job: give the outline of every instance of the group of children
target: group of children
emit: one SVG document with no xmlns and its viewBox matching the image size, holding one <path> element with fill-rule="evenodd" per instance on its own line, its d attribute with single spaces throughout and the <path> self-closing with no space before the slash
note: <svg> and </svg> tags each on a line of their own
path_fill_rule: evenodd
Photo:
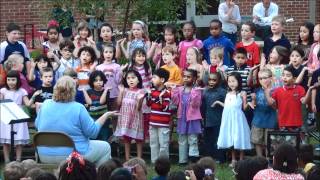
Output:
<svg viewBox="0 0 320 180">
<path fill-rule="evenodd" d="M 175 125 L 178 136 L 179 152 L 179 163 L 184 164 L 189 160 L 194 161 L 199 158 L 199 135 L 203 134 L 206 155 L 212 156 L 220 162 L 225 162 L 224 149 L 232 149 L 232 167 L 236 161 L 236 150 L 240 150 L 240 160 L 244 155 L 243 151 L 251 149 L 253 144 L 258 155 L 264 155 L 267 131 L 278 129 L 293 131 L 300 131 L 309 108 L 315 113 L 320 106 L 317 92 L 319 71 L 320 24 L 314 26 L 307 23 L 300 27 L 299 41 L 295 47 L 291 49 L 291 44 L 284 34 L 284 18 L 276 15 L 272 21 L 271 30 L 273 35 L 265 40 L 262 54 L 260 59 L 259 46 L 254 42 L 255 27 L 250 21 L 241 26 L 241 40 L 235 45 L 222 34 L 222 23 L 218 20 L 212 20 L 209 25 L 211 35 L 204 41 L 195 38 L 196 27 L 193 21 L 184 22 L 182 29 L 184 40 L 177 44 L 175 27 L 171 25 L 164 26 L 164 42 L 158 43 L 149 41 L 146 23 L 139 20 L 132 22 L 131 37 L 114 41 L 113 36 L 113 27 L 107 23 L 101 24 L 99 42 L 94 42 L 87 24 L 80 23 L 77 34 L 73 42 L 69 40 L 60 40 L 58 26 L 49 26 L 47 31 L 48 39 L 44 44 L 44 54 L 32 60 L 25 45 L 19 41 L 19 26 L 10 23 L 7 28 L 7 40 L 1 43 L 0 60 L 1 64 L 0 83 L 2 87 L 0 99 L 10 99 L 20 105 L 24 104 L 38 111 L 43 101 L 52 98 L 55 81 L 63 75 L 69 75 L 77 81 L 76 101 L 86 106 L 92 118 L 96 119 L 106 111 L 119 110 L 120 116 L 110 120 L 113 133 L 109 129 L 109 123 L 100 132 L 98 139 L 107 141 L 111 134 L 115 137 L 121 137 L 124 143 L 126 160 L 130 159 L 130 146 L 133 139 L 137 145 L 137 156 L 142 157 L 142 144 L 149 139 L 151 151 L 151 160 L 153 164 L 160 155 L 168 156 L 172 130 Z M 21 145 L 28 143 L 29 136 L 26 122 L 14 125 L 16 131 L 15 140 L 17 147 L 17 160 L 21 160 Z M 1 123 L 0 143 L 3 144 L 5 161 L 9 161 L 10 126 Z M 123 56 L 128 59 L 128 63 L 120 65 L 117 60 Z M 155 66 L 155 70 L 150 66 L 149 58 Z"/>
</svg>

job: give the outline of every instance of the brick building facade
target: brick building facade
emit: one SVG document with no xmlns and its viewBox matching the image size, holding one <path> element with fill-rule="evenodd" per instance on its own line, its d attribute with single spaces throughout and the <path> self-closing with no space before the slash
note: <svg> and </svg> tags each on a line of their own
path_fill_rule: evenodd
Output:
<svg viewBox="0 0 320 180">
<path fill-rule="evenodd" d="M 46 27 L 46 18 L 45 18 L 50 10 L 51 6 L 43 3 L 43 0 L 0 0 L 0 39 L 1 41 L 5 39 L 5 26 L 10 22 L 14 22 L 18 23 L 22 28 L 24 24 L 35 24 L 37 29 L 44 28 Z M 288 24 L 285 29 L 285 32 L 288 38 L 292 41 L 296 41 L 299 26 L 303 21 L 311 19 L 314 23 L 320 23 L 320 0 L 274 0 L 274 2 L 278 4 L 280 8 L 280 13 L 286 17 L 290 18 L 290 17 L 294 18 L 295 22 Z M 241 15 L 246 16 L 250 16 L 252 13 L 252 9 L 255 4 L 261 0 L 242 0 L 235 2 L 240 6 Z M 120 27 L 121 22 L 117 21 L 117 16 L 115 12 L 110 12 L 106 18 L 114 27 Z M 81 15 L 77 12 L 74 13 L 76 21 L 77 20 L 81 19 Z"/>
</svg>

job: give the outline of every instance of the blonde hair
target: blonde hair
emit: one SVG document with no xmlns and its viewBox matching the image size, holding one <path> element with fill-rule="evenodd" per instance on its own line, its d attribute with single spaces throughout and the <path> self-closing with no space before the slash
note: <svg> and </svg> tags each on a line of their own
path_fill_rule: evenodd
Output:
<svg viewBox="0 0 320 180">
<path fill-rule="evenodd" d="M 259 69 L 261 70 L 257 73 L 259 74 L 264 73 L 268 75 L 270 77 L 272 77 L 272 71 L 271 70 L 267 68 L 262 68 L 264 69 Z"/>
<path fill-rule="evenodd" d="M 4 64 L 4 70 L 7 72 L 11 70 L 19 64 L 23 64 L 24 63 L 24 59 L 22 55 L 18 54 L 11 54 L 7 59 L 5 63 Z"/>
<path fill-rule="evenodd" d="M 274 16 L 272 19 L 272 23 L 274 21 L 279 22 L 282 26 L 285 25 L 285 18 L 283 16 L 279 15 L 276 15 L 278 16 Z"/>
<path fill-rule="evenodd" d="M 126 166 L 130 166 L 132 167 L 136 165 L 140 165 L 143 169 L 146 175 L 147 175 L 147 168 L 146 163 L 142 158 L 134 157 L 136 158 L 132 158 L 128 160 L 128 161 L 123 164 Z"/>
<path fill-rule="evenodd" d="M 149 40 L 148 27 L 147 26 L 143 21 L 139 20 L 134 20 L 132 24 L 138 24 L 142 27 L 143 33 L 142 35 L 145 40 Z"/>
<path fill-rule="evenodd" d="M 210 50 L 210 54 L 211 54 L 218 56 L 222 61 L 224 54 L 224 48 L 220 47 L 215 47 Z"/>
<path fill-rule="evenodd" d="M 175 48 L 174 48 L 171 46 L 165 46 L 162 50 L 162 52 L 168 52 L 172 54 L 173 55 L 175 55 L 177 53 Z"/>
<path fill-rule="evenodd" d="M 57 82 L 55 86 L 54 85 L 53 96 L 53 100 L 57 102 L 70 102 L 74 100 L 76 92 L 76 84 L 74 80 L 71 77 L 67 76 L 62 76 Z"/>
</svg>

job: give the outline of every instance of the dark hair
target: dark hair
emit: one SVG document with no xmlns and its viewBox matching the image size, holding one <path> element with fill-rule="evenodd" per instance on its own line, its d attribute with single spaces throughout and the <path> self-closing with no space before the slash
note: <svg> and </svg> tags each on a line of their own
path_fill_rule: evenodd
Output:
<svg viewBox="0 0 320 180">
<path fill-rule="evenodd" d="M 195 164 L 191 164 L 186 167 L 186 170 L 193 170 L 197 180 L 200 179 L 198 180 L 202 180 L 205 176 L 205 170 L 201 165 L 194 163 Z"/>
<path fill-rule="evenodd" d="M 167 180 L 186 180 L 186 176 L 184 172 L 182 171 L 173 171 L 175 172 L 170 172 L 167 178 Z"/>
<path fill-rule="evenodd" d="M 295 51 L 299 53 L 302 58 L 306 57 L 305 56 L 305 52 L 302 48 L 301 46 L 297 45 L 298 46 L 294 46 L 291 50 L 290 56 L 292 52 Z"/>
<path fill-rule="evenodd" d="M 9 33 L 13 31 L 21 31 L 20 26 L 12 22 L 10 23 L 6 26 L 6 31 Z"/>
<path fill-rule="evenodd" d="M 277 170 L 281 172 L 289 174 L 298 172 L 297 171 L 298 165 L 297 160 L 298 154 L 297 156 L 297 151 L 292 145 L 284 143 L 285 144 L 282 144 L 275 150 L 274 155 L 273 169 Z"/>
<path fill-rule="evenodd" d="M 236 180 L 252 180 L 253 178 L 256 174 L 258 172 L 261 170 L 269 168 L 268 167 L 268 162 L 266 158 L 258 156 L 257 156 L 246 159 L 238 161 L 236 164 L 235 169 L 234 168 Z"/>
<path fill-rule="evenodd" d="M 112 60 L 113 59 L 115 59 L 116 49 L 112 44 L 106 44 L 108 45 L 103 45 L 102 48 L 101 56 L 101 60 L 104 60 L 104 58 L 103 54 L 105 49 L 108 48 L 112 48 L 113 54 Z M 100 62 L 103 63 L 103 61 Z"/>
<path fill-rule="evenodd" d="M 298 157 L 299 161 L 305 164 L 313 162 L 314 155 L 313 150 L 313 146 L 310 144 L 301 144 L 299 148 L 299 152 Z"/>
<path fill-rule="evenodd" d="M 171 31 L 171 32 L 174 36 L 175 38 L 176 36 L 177 30 L 175 26 L 172 24 L 168 24 L 164 26 L 163 31 L 164 32 L 167 30 Z"/>
<path fill-rule="evenodd" d="M 191 73 L 191 74 L 193 78 L 197 78 L 198 75 L 196 70 L 192 69 L 189 69 L 189 68 L 185 70 L 187 72 Z"/>
<path fill-rule="evenodd" d="M 82 166 L 77 158 L 72 158 L 71 161 L 73 165 L 73 169 L 68 173 L 67 171 L 68 163 L 66 162 L 60 167 L 59 180 L 75 180 L 73 179 L 82 180 L 95 180 L 97 176 L 97 174 L 95 164 L 94 164 L 87 160 L 84 160 L 86 165 Z"/>
<path fill-rule="evenodd" d="M 69 51 L 70 49 L 72 53 L 73 51 L 75 48 L 75 47 L 72 41 L 68 40 L 66 40 L 62 41 L 59 45 L 60 50 L 61 50 L 66 47 L 68 47 Z"/>
<path fill-rule="evenodd" d="M 135 59 L 137 54 L 141 54 L 145 56 L 146 58 L 147 54 L 146 51 L 142 48 L 137 48 L 133 50 L 132 54 L 131 61 L 130 65 L 128 69 L 133 69 L 135 63 Z M 148 76 L 151 72 L 150 73 L 151 69 L 150 66 L 147 60 L 148 59 L 146 59 L 143 65 L 145 70 L 145 75 Z"/>
<path fill-rule="evenodd" d="M 41 78 L 45 72 L 52 72 L 54 77 L 54 72 L 52 68 L 50 67 L 46 67 L 42 70 L 41 74 Z"/>
<path fill-rule="evenodd" d="M 221 29 L 222 27 L 222 22 L 221 21 L 217 19 L 214 19 L 210 21 L 210 25 L 213 23 L 217 23 Z"/>
<path fill-rule="evenodd" d="M 126 79 L 128 78 L 126 77 L 130 74 L 133 74 L 137 77 L 139 82 L 138 81 L 137 88 L 141 89 L 142 87 L 143 89 L 143 85 L 142 78 L 139 72 L 135 70 L 132 69 L 128 70 L 125 74 L 125 75 L 123 79 L 123 84 L 125 88 L 129 88 L 129 86 Z"/>
<path fill-rule="evenodd" d="M 40 175 L 41 174 L 46 172 L 42 169 L 38 167 L 36 167 L 31 169 L 30 169 L 26 172 L 25 177 L 31 177 L 29 178 L 34 179 Z"/>
<path fill-rule="evenodd" d="M 236 48 L 234 55 L 235 54 L 241 54 L 245 56 L 247 59 L 247 50 L 243 47 L 240 47 Z"/>
<path fill-rule="evenodd" d="M 84 30 L 85 28 L 88 32 L 88 36 L 89 38 L 92 34 L 90 33 L 92 33 L 88 26 L 89 25 L 85 22 L 80 22 L 77 28 L 77 32 L 80 33 L 80 31 Z"/>
<path fill-rule="evenodd" d="M 298 74 L 295 73 L 295 71 L 294 67 L 290 65 L 290 66 L 285 67 L 283 71 L 287 71 L 291 73 L 293 77 L 297 77 Z"/>
<path fill-rule="evenodd" d="M 59 35 L 59 27 L 57 26 L 52 26 L 54 25 L 50 26 L 47 28 L 47 35 L 51 29 L 52 31 L 52 29 L 57 31 Z"/>
<path fill-rule="evenodd" d="M 131 174 L 128 169 L 124 168 L 120 167 L 122 168 L 118 168 L 116 169 L 111 173 L 110 180 L 132 180 L 133 178 Z"/>
<path fill-rule="evenodd" d="M 221 75 L 219 72 L 215 72 L 213 73 L 209 73 L 208 78 L 208 82 L 209 80 L 211 75 L 215 75 L 217 78 L 217 80 L 218 84 L 216 85 L 221 85 L 221 83 L 223 83 Z"/>
<path fill-rule="evenodd" d="M 317 165 L 314 166 L 308 171 L 306 180 L 319 180 L 320 178 L 320 167 Z"/>
<path fill-rule="evenodd" d="M 250 31 L 252 32 L 256 32 L 256 27 L 254 23 L 250 21 L 248 21 L 242 24 L 245 25 L 249 26 Z"/>
<path fill-rule="evenodd" d="M 163 155 L 161 156 L 160 156 L 156 159 L 155 163 L 154 168 L 157 174 L 161 176 L 167 176 L 170 170 L 170 161 L 168 157 Z"/>
<path fill-rule="evenodd" d="M 91 88 L 93 89 L 94 87 L 94 82 L 96 78 L 96 77 L 100 77 L 103 82 L 103 86 L 107 81 L 105 74 L 101 71 L 100 70 L 96 70 L 92 72 L 89 77 L 89 83 L 88 83 Z"/>
<path fill-rule="evenodd" d="M 48 172 L 43 172 L 45 173 L 42 173 L 38 176 L 34 179 L 36 180 L 57 180 L 57 179 L 53 174 Z"/>
<path fill-rule="evenodd" d="M 111 24 L 107 23 L 102 23 L 104 24 L 101 24 L 99 31 L 99 35 L 101 32 L 102 27 L 109 27 L 113 33 L 113 26 L 112 28 Z"/>
<path fill-rule="evenodd" d="M 93 48 L 88 46 L 85 46 L 80 48 L 78 54 L 77 55 L 80 59 L 80 56 L 83 51 L 87 52 L 91 55 L 91 59 L 93 63 L 97 58 L 97 56 L 94 49 Z"/>
<path fill-rule="evenodd" d="M 242 90 L 242 79 L 240 73 L 236 72 L 231 72 L 227 77 L 227 82 L 230 76 L 235 77 L 235 79 L 236 79 L 238 83 L 238 87 L 237 87 L 236 91 L 239 92 Z M 228 86 L 228 90 L 231 91 L 231 90 Z"/>
<path fill-rule="evenodd" d="M 40 62 L 42 60 L 46 62 L 47 62 L 47 67 L 52 68 L 53 68 L 50 60 L 47 56 L 41 54 L 35 58 L 34 62 Z M 36 65 L 35 70 L 39 71 L 38 65 L 37 67 Z"/>
<path fill-rule="evenodd" d="M 312 45 L 314 42 L 313 34 L 314 28 L 314 24 L 310 22 L 307 21 L 305 22 L 299 27 L 299 31 L 300 31 L 300 27 L 302 26 L 306 27 L 309 31 L 308 44 L 308 45 Z M 302 41 L 300 37 L 300 33 L 299 32 L 298 39 L 298 44 L 302 44 Z"/>
<path fill-rule="evenodd" d="M 160 78 L 164 78 L 165 81 L 163 82 L 167 82 L 169 78 L 170 74 L 170 72 L 165 69 L 161 68 L 157 69 L 153 74 L 154 75 L 156 75 Z"/>
<path fill-rule="evenodd" d="M 195 34 L 196 30 L 196 26 L 194 21 L 192 19 L 191 21 L 187 21 L 183 23 L 183 27 L 187 24 L 191 25 L 194 31 Z"/>
<path fill-rule="evenodd" d="M 290 56 L 289 52 L 290 53 L 288 49 L 285 47 L 278 45 L 277 45 L 273 47 L 270 52 L 272 52 L 273 49 L 275 49 L 279 55 L 281 59 L 280 60 L 280 64 L 288 64 L 289 62 L 289 54 Z"/>
<path fill-rule="evenodd" d="M 19 162 L 13 161 L 9 163 L 4 167 L 3 174 L 3 176 L 5 180 L 20 180 L 20 178 L 24 177 L 24 170 L 22 164 Z"/>
<path fill-rule="evenodd" d="M 16 90 L 17 90 L 21 87 L 21 83 L 20 74 L 18 71 L 14 70 L 11 70 L 7 73 L 6 78 L 16 78 L 17 80 Z M 9 87 L 7 83 L 7 79 L 5 82 L 5 86 L 9 91 Z"/>
<path fill-rule="evenodd" d="M 118 168 L 122 167 L 122 165 L 120 161 L 118 164 L 118 160 L 113 159 L 109 159 L 109 160 L 100 165 L 97 172 L 97 180 L 108 180 L 110 177 L 113 171 Z"/>
</svg>

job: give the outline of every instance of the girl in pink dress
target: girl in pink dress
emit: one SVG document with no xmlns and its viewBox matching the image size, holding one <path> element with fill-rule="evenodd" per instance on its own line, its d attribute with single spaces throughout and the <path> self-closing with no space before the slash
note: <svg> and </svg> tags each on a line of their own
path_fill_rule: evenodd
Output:
<svg viewBox="0 0 320 180">
<path fill-rule="evenodd" d="M 183 35 L 185 39 L 185 40 L 180 42 L 178 48 L 179 58 L 179 62 L 178 64 L 181 69 L 184 70 L 188 67 L 186 60 L 187 49 L 190 47 L 196 47 L 200 50 L 203 46 L 203 44 L 201 40 L 193 38 L 196 31 L 196 27 L 194 22 L 193 21 L 189 21 L 183 24 Z"/>
<path fill-rule="evenodd" d="M 0 89 L 0 100 L 6 99 L 10 99 L 17 104 L 21 106 L 23 102 L 25 105 L 29 105 L 29 100 L 27 96 L 28 95 L 26 90 L 22 88 L 21 87 L 20 75 L 18 71 L 11 70 L 13 71 L 9 71 L 6 78 L 5 87 Z M 22 148 L 22 145 L 30 143 L 29 142 L 29 136 L 28 127 L 26 122 L 22 123 L 17 123 L 13 125 L 13 128 L 16 133 L 14 137 L 14 143 L 16 146 L 16 159 L 17 161 L 21 161 Z M 1 120 L 0 122 L 0 142 L 3 146 L 4 159 L 7 164 L 10 160 L 9 157 L 11 138 L 10 134 L 11 130 L 11 125 L 9 124 L 4 124 Z"/>
<path fill-rule="evenodd" d="M 138 71 L 133 70 L 129 70 L 125 75 L 123 82 L 123 86 L 119 86 L 119 95 L 117 101 L 118 106 L 120 106 L 120 115 L 117 124 L 116 130 L 114 133 L 115 136 L 119 136 L 123 138 L 125 146 L 125 157 L 128 162 L 130 155 L 130 149 L 131 141 L 135 140 L 137 147 L 137 155 L 140 159 L 142 156 L 142 146 L 144 138 L 144 128 L 143 115 L 141 109 L 142 103 L 146 93 L 142 89 L 142 79 Z"/>
</svg>

